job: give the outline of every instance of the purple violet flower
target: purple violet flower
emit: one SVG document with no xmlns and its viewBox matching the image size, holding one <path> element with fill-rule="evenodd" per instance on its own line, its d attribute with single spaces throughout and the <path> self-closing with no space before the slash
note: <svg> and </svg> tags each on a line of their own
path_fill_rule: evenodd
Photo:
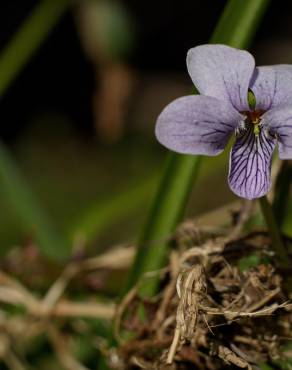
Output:
<svg viewBox="0 0 292 370">
<path fill-rule="evenodd" d="M 230 154 L 230 158 L 228 182 L 232 191 L 239 196 L 249 199 L 259 198 L 267 193 L 271 186 L 271 159 L 277 141 L 280 159 L 292 159 L 292 65 L 282 65 L 255 67 L 255 62 L 253 56 L 247 52 L 223 45 L 202 45 L 189 50 L 187 56 L 187 68 L 193 82 L 201 95 L 192 95 L 179 98 L 168 105 L 162 112 L 158 118 L 156 126 L 156 135 L 159 142 L 168 148 L 180 153 L 215 156 L 223 151 L 232 133 L 235 133 L 235 141 Z M 254 106 L 249 102 L 248 94 L 255 98 Z"/>
</svg>

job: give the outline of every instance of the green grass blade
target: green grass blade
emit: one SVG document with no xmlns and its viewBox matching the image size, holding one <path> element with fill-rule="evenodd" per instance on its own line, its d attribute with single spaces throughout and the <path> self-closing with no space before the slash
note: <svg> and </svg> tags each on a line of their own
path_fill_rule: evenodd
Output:
<svg viewBox="0 0 292 370">
<path fill-rule="evenodd" d="M 229 45 L 235 47 L 244 49 L 248 48 L 252 40 L 264 14 L 271 0 L 229 0 L 211 38 L 210 43 L 220 43 Z"/>
<path fill-rule="evenodd" d="M 70 0 L 43 0 L 34 8 L 30 16 L 25 21 L 13 37 L 7 47 L 2 52 L 0 55 L 0 97 L 4 94 L 6 90 L 14 80 L 50 32 L 54 27 L 71 2 Z"/>
<path fill-rule="evenodd" d="M 171 153 L 169 155 L 168 162 L 160 183 L 158 191 L 153 203 L 153 207 L 139 243 L 135 261 L 129 275 L 126 289 L 129 289 L 139 278 L 145 272 L 158 269 L 163 265 L 169 245 L 169 243 L 166 239 L 171 234 L 183 215 L 192 186 L 193 181 L 198 173 L 200 158 L 195 156 L 189 157 Z M 248 48 L 266 8 L 269 4 L 269 0 L 230 0 L 227 4 L 211 39 L 211 43 L 222 43 L 241 48 Z M 158 282 L 154 279 L 143 288 L 143 293 L 151 295 L 155 292 Z"/>
<path fill-rule="evenodd" d="M 26 231 L 34 236 L 39 246 L 42 253 L 50 257 L 56 258 L 60 258 L 68 256 L 70 250 L 68 244 L 60 238 L 38 204 L 33 194 L 18 170 L 18 169 L 4 144 L 0 142 L 0 189 L 1 193 L 10 204 L 12 206 L 15 213 L 19 218 Z"/>
</svg>

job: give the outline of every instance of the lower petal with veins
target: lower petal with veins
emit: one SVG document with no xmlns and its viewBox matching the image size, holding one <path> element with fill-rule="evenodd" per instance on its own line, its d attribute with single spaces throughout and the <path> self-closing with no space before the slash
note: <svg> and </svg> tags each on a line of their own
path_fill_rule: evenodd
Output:
<svg viewBox="0 0 292 370">
<path fill-rule="evenodd" d="M 261 127 L 258 135 L 255 135 L 253 125 L 247 125 L 249 126 L 238 135 L 230 154 L 230 163 L 228 181 L 232 191 L 239 196 L 248 199 L 252 199 L 262 197 L 270 190 L 271 184 L 271 161 L 276 142 L 276 140 L 270 136 L 266 130 Z"/>
</svg>

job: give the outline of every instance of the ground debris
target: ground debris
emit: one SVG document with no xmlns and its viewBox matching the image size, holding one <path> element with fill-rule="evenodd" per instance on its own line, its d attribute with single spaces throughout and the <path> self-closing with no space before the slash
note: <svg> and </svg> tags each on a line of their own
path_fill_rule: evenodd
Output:
<svg viewBox="0 0 292 370">
<path fill-rule="evenodd" d="M 252 368 L 250 364 L 241 357 L 237 355 L 231 350 L 228 348 L 224 346 L 220 345 L 218 349 L 218 355 L 227 365 L 233 364 L 240 368 L 246 368 L 249 370 L 253 369 Z"/>
<path fill-rule="evenodd" d="M 116 333 L 120 343 L 117 352 L 122 364 L 118 369 L 139 369 L 176 370 L 199 369 L 219 370 L 227 368 L 258 369 L 258 363 L 270 363 L 282 357 L 281 348 L 292 335 L 292 313 L 290 301 L 282 286 L 282 277 L 275 267 L 272 254 L 269 248 L 269 238 L 265 232 L 255 232 L 235 240 L 221 235 L 204 237 L 196 227 L 192 233 L 190 222 L 187 226 L 187 240 L 178 232 L 177 242 L 180 243 L 170 257 L 170 263 L 161 276 L 161 291 L 151 300 L 140 297 L 137 290 L 131 292 L 121 305 L 122 309 L 118 310 Z M 130 327 L 134 336 L 131 340 L 123 338 L 123 333 L 127 332 L 128 338 Z M 143 307 L 144 317 L 139 316 Z M 193 245 L 191 241 L 192 234 L 194 238 Z"/>
</svg>

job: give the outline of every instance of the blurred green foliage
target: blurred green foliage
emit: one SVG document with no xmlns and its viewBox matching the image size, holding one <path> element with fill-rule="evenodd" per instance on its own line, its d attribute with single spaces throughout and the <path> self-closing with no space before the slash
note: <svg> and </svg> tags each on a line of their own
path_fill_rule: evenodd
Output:
<svg viewBox="0 0 292 370">
<path fill-rule="evenodd" d="M 20 72 L 25 65 L 39 48 L 50 32 L 55 26 L 60 18 L 68 8 L 71 3 L 71 0 L 42 0 L 33 10 L 31 14 L 20 27 L 16 34 L 12 36 L 11 40 L 8 45 L 4 49 L 0 55 L 0 96 L 2 96 Z"/>
<path fill-rule="evenodd" d="M 63 257 L 69 253 L 69 243 L 64 240 L 56 231 L 46 216 L 36 200 L 33 193 L 22 177 L 9 154 L 3 143 L 0 143 L 0 174 L 1 194 L 13 207 L 17 213 L 26 230 L 27 234 L 31 233 L 42 248 L 45 254 L 52 257 Z"/>
</svg>

